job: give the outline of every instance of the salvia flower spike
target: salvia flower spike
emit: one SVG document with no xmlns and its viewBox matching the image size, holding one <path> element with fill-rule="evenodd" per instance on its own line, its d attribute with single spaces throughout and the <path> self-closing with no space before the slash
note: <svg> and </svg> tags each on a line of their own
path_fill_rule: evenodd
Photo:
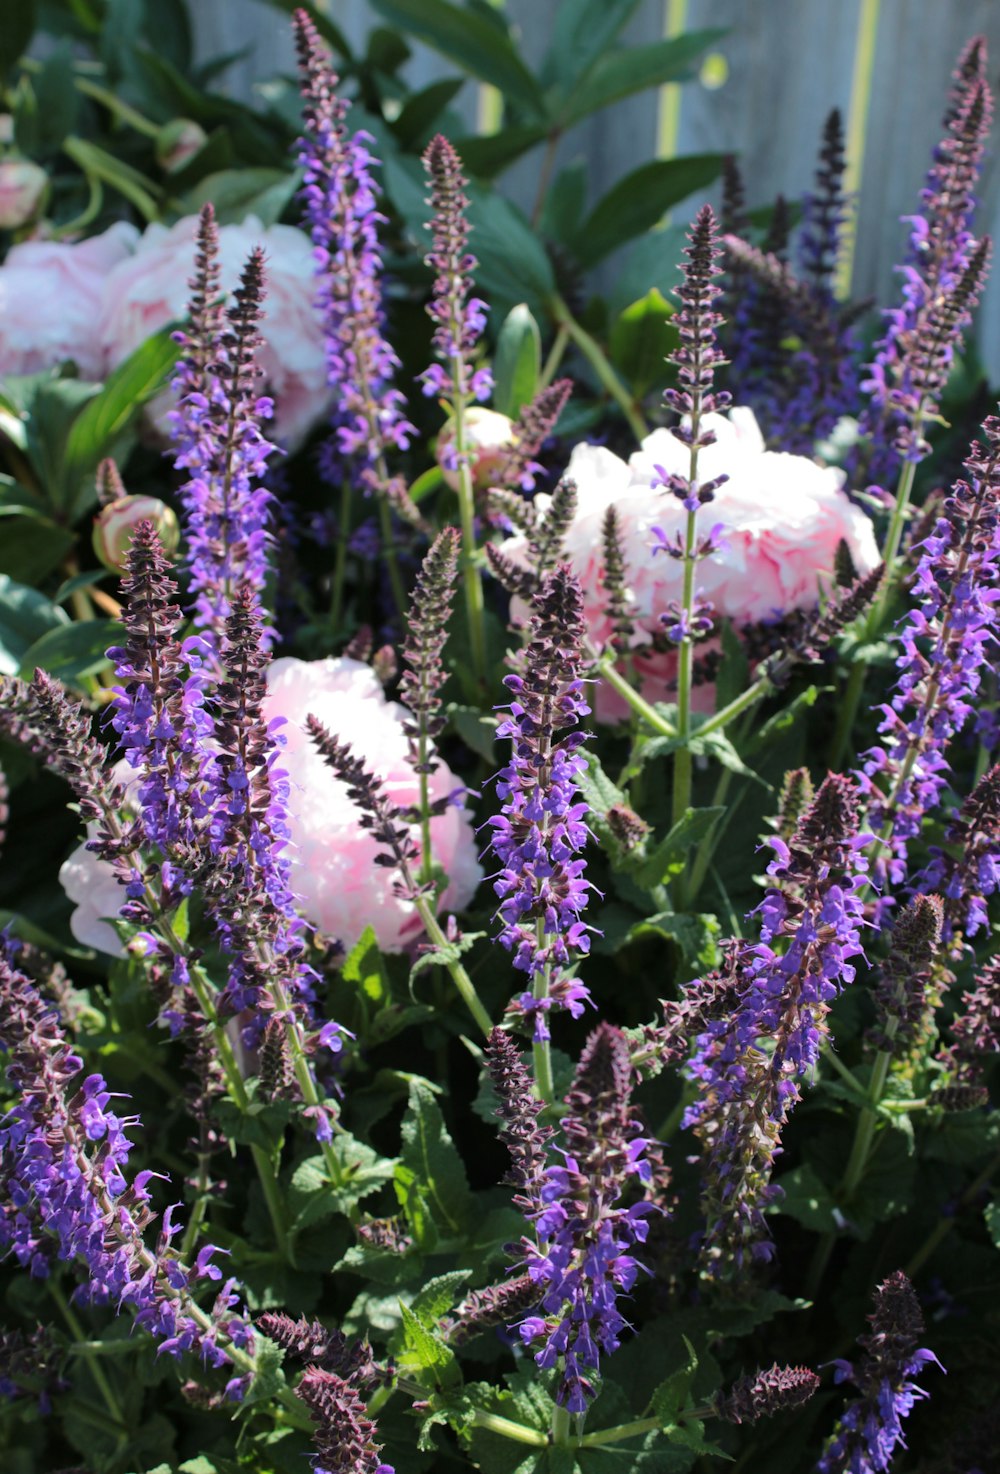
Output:
<svg viewBox="0 0 1000 1474">
<path fill-rule="evenodd" d="M 437 272 L 428 311 L 434 324 L 433 345 L 439 361 L 421 375 L 425 394 L 466 401 L 488 399 L 492 386 L 492 375 L 487 368 L 473 368 L 472 361 L 486 325 L 486 303 L 472 295 L 472 273 L 477 263 L 467 248 L 470 229 L 466 216 L 468 205 L 460 159 L 453 145 L 440 134 L 430 141 L 422 157 L 431 187 L 430 203 L 434 212 L 430 227 L 434 244 L 425 262 Z"/>
</svg>

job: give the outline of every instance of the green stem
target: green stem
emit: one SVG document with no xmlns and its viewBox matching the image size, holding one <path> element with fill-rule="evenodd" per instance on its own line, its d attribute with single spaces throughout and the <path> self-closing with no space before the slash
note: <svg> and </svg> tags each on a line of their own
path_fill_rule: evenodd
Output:
<svg viewBox="0 0 1000 1474">
<path fill-rule="evenodd" d="M 47 1280 L 47 1287 L 74 1339 L 76 1349 L 84 1361 L 103 1399 L 111 1417 L 117 1426 L 123 1440 L 127 1435 L 127 1426 L 123 1410 L 100 1363 L 91 1350 L 83 1327 L 62 1291 L 54 1279 Z"/>
<path fill-rule="evenodd" d="M 564 326 L 572 340 L 594 370 L 601 385 L 621 409 L 637 440 L 641 442 L 648 434 L 648 428 L 634 401 L 596 340 L 574 319 L 566 303 L 557 295 L 550 303 L 557 325 Z"/>
<path fill-rule="evenodd" d="M 548 133 L 545 151 L 538 177 L 538 184 L 531 215 L 531 225 L 537 226 L 545 200 L 549 182 L 561 136 L 561 129 L 555 127 Z"/>
<path fill-rule="evenodd" d="M 78 76 L 75 80 L 77 90 L 103 106 L 120 121 L 144 136 L 156 139 L 161 131 L 160 127 L 121 99 L 112 91 Z"/>
<path fill-rule="evenodd" d="M 551 1060 L 551 1044 L 549 1039 L 533 1041 L 532 1049 L 535 1081 L 540 1099 L 546 1104 L 551 1104 L 554 1098 L 554 1083 Z M 551 968 L 547 964 L 542 971 L 535 976 L 533 987 L 534 1000 L 545 1000 L 548 996 L 551 979 Z M 536 922 L 539 949 L 544 944 L 544 922 L 539 918 Z"/>
<path fill-rule="evenodd" d="M 616 669 L 613 655 L 604 655 L 596 661 L 595 668 L 598 675 L 618 694 L 622 697 L 636 714 L 659 735 L 668 738 L 675 738 L 678 734 L 677 729 L 639 694 Z"/>
<path fill-rule="evenodd" d="M 466 460 L 465 425 L 465 407 L 456 370 L 456 385 L 452 406 L 455 452 L 458 459 L 459 489 L 458 493 L 462 543 L 460 560 L 473 673 L 481 689 L 486 687 L 487 664 L 483 590 L 475 538 L 475 508 L 471 469 Z"/>
<path fill-rule="evenodd" d="M 472 1422 L 474 1426 L 496 1433 L 512 1441 L 542 1448 L 549 1446 L 549 1438 L 545 1433 L 481 1409 L 475 1409 L 472 1414 Z"/>
<path fill-rule="evenodd" d="M 457 960 L 444 963 L 459 993 L 483 1034 L 488 1038 L 493 1028 L 493 1021 L 479 997 L 474 984 L 462 964 Z M 415 903 L 426 933 L 435 946 L 447 950 L 449 943 L 426 896 L 418 895 Z"/>
<path fill-rule="evenodd" d="M 698 736 L 703 737 L 722 730 L 737 717 L 741 715 L 769 693 L 773 689 L 768 676 L 761 676 L 738 697 L 717 712 L 698 728 Z"/>
<path fill-rule="evenodd" d="M 400 618 L 405 620 L 407 605 L 406 593 L 397 558 L 391 519 L 392 510 L 390 502 L 383 491 L 377 494 L 380 530 L 383 542 L 383 548 L 395 605 Z M 386 484 L 382 477 L 388 478 L 387 469 L 380 457 L 378 474 L 382 485 Z"/>
<path fill-rule="evenodd" d="M 571 1415 L 565 1407 L 557 1403 L 553 1407 L 551 1422 L 551 1440 L 554 1445 L 566 1445 L 570 1442 Z"/>
<path fill-rule="evenodd" d="M 558 328 L 555 338 L 546 360 L 538 385 L 539 389 L 547 387 L 553 380 L 564 355 L 570 339 L 569 329 L 562 323 Z"/>
<path fill-rule="evenodd" d="M 352 489 L 350 478 L 345 475 L 341 487 L 340 510 L 329 622 L 331 632 L 335 638 L 340 628 L 343 605 L 352 497 Z"/>
</svg>

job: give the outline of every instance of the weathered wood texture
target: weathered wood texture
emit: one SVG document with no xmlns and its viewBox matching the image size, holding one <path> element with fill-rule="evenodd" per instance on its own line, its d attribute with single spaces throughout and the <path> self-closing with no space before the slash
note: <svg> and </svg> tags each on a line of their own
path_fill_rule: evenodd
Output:
<svg viewBox="0 0 1000 1474">
<path fill-rule="evenodd" d="M 687 0 L 687 28 L 729 27 L 718 48 L 729 64 L 726 82 L 712 90 L 695 81 L 683 89 L 677 147 L 680 152 L 733 151 L 739 155 L 751 203 L 764 204 L 779 192 L 798 198 L 811 181 L 822 123 L 832 106 L 849 107 L 860 0 Z M 858 212 L 858 244 L 853 283 L 854 294 L 891 302 L 896 290 L 893 269 L 906 247 L 900 217 L 914 210 L 938 131 L 956 55 L 969 36 L 982 31 L 989 40 L 993 84 L 1000 80 L 1000 0 L 882 0 Z M 198 0 L 192 7 L 201 55 L 249 47 L 249 56 L 232 67 L 226 83 L 237 94 L 251 99 L 253 80 L 294 68 L 286 17 L 256 0 Z M 659 99 L 651 92 L 605 111 L 576 128 L 560 145 L 559 162 L 583 155 L 588 159 L 592 203 L 619 177 L 656 154 Z M 555 0 L 507 0 L 528 57 L 541 55 L 551 26 Z M 979 340 L 994 381 L 1000 380 L 1000 267 L 980 312 Z M 980 195 L 979 228 L 1000 235 L 1000 178 L 994 149 L 988 159 Z M 664 0 L 643 0 L 622 38 L 632 45 L 663 35 Z M 537 189 L 540 153 L 536 151 L 506 173 L 503 187 L 528 210 Z M 377 21 L 363 0 L 334 0 L 329 10 L 354 44 Z M 455 71 L 453 66 L 419 47 L 407 73 L 415 86 Z M 472 127 L 476 123 L 477 87 L 469 83 L 455 104 Z"/>
</svg>

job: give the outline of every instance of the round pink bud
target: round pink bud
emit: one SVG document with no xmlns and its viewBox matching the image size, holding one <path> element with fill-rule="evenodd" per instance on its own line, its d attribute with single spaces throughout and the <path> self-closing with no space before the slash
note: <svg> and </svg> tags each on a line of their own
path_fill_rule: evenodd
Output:
<svg viewBox="0 0 1000 1474">
<path fill-rule="evenodd" d="M 473 485 L 476 490 L 483 491 L 496 484 L 508 451 L 517 442 L 512 419 L 498 412 L 480 407 L 471 407 L 466 410 L 463 418 L 465 435 L 466 452 L 470 457 Z M 447 485 L 457 491 L 459 487 L 459 475 L 454 463 L 454 421 L 449 418 L 438 437 L 436 457 Z"/>
<path fill-rule="evenodd" d="M 200 150 L 207 140 L 206 132 L 196 121 L 185 118 L 173 119 L 161 128 L 156 138 L 155 151 L 158 164 L 167 173 L 177 172 Z"/>
<path fill-rule="evenodd" d="M 26 160 L 7 159 L 0 162 L 0 228 L 11 230 L 19 228 L 34 218 L 38 212 L 48 187 L 48 176 L 40 167 Z"/>
<path fill-rule="evenodd" d="M 173 510 L 158 498 L 145 495 L 127 495 L 112 502 L 103 508 L 95 519 L 93 533 L 93 547 L 102 565 L 114 571 L 124 571 L 134 530 L 141 520 L 153 521 L 165 553 L 169 556 L 177 549 L 180 536 L 178 520 Z"/>
</svg>

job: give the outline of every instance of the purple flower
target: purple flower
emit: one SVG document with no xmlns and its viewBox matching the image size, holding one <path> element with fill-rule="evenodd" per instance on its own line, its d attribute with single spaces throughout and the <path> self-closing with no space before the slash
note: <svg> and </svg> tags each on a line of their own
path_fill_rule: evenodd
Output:
<svg viewBox="0 0 1000 1474">
<path fill-rule="evenodd" d="M 845 1361 L 835 1362 L 835 1382 L 853 1381 L 860 1395 L 847 1405 L 837 1429 L 817 1465 L 818 1474 L 880 1474 L 889 1469 L 897 1447 L 906 1446 L 901 1424 L 918 1400 L 929 1395 L 913 1380 L 930 1361 L 941 1366 L 932 1352 L 917 1345 L 925 1330 L 916 1296 L 906 1275 L 897 1270 L 875 1290 L 873 1312 L 868 1316 L 872 1332 L 857 1339 L 865 1354 L 858 1368 Z"/>
<path fill-rule="evenodd" d="M 584 627 L 581 588 L 569 569 L 561 566 L 546 578 L 534 600 L 530 642 L 524 654 L 522 673 L 504 678 L 514 698 L 496 736 L 512 738 L 512 758 L 497 778 L 497 792 L 502 801 L 502 813 L 490 819 L 492 848 L 502 863 L 493 887 L 500 900 L 501 944 L 513 954 L 513 966 L 533 979 L 545 975 L 549 987 L 538 996 L 527 990 L 509 1007 L 532 1021 L 536 1041 L 549 1039 L 548 1014 L 552 1007 L 565 1008 L 577 1018 L 590 998 L 585 986 L 566 972 L 573 959 L 589 952 L 588 928 L 580 918 L 591 889 L 580 854 L 589 836 L 585 820 L 587 809 L 576 780 L 586 764 L 580 749 L 587 736 L 578 723 L 588 713 L 582 678 Z"/>
<path fill-rule="evenodd" d="M 211 204 L 201 212 L 189 329 L 176 335 L 184 347 L 174 382 L 179 404 L 171 416 L 177 447 L 176 466 L 190 473 L 180 492 L 186 509 L 187 558 L 195 601 L 195 622 L 215 649 L 238 586 L 247 581 L 260 595 L 267 575 L 270 545 L 269 512 L 272 496 L 264 482 L 268 459 L 275 449 L 259 428 L 273 413 L 272 401 L 257 394 L 256 383 L 262 374 L 256 360 L 262 340 L 258 331 L 265 287 L 262 249 L 251 252 L 227 315 L 218 304 L 218 232 Z"/>
<path fill-rule="evenodd" d="M 470 230 L 465 214 L 469 202 L 463 191 L 466 182 L 456 150 L 443 135 L 433 137 L 422 158 L 431 183 L 431 204 L 435 213 L 430 226 L 434 244 L 425 262 L 437 272 L 428 311 L 434 324 L 433 345 L 440 363 L 429 367 L 421 376 L 425 394 L 466 402 L 471 399 L 486 401 L 492 389 L 492 374 L 488 368 L 471 369 L 471 362 L 485 330 L 488 305 L 470 294 L 473 286 L 471 274 L 478 262 L 466 249 Z"/>
<path fill-rule="evenodd" d="M 56 1014 L 27 979 L 0 957 L 0 1046 L 8 1057 L 7 1076 L 21 1097 L 0 1121 L 0 1179 L 4 1206 L 0 1212 L 0 1257 L 11 1254 L 36 1277 L 47 1278 L 53 1257 L 83 1263 L 87 1277 L 75 1297 L 90 1303 L 129 1307 L 135 1319 L 173 1357 L 189 1350 L 216 1368 L 232 1363 L 227 1346 L 252 1347 L 252 1329 L 238 1311 L 233 1279 L 223 1284 L 210 1313 L 199 1308 L 193 1296 L 199 1280 L 222 1278 L 210 1259 L 219 1249 L 206 1244 L 191 1267 L 185 1265 L 171 1245 L 179 1230 L 170 1207 L 164 1213 L 155 1250 L 147 1246 L 143 1232 L 153 1221 L 148 1184 L 156 1174 L 141 1170 L 130 1182 L 126 1174 L 132 1145 L 125 1132 L 139 1123 L 135 1116 L 120 1116 L 110 1107 L 114 1098 L 101 1075 L 89 1075 L 71 1092 L 71 1084 L 82 1071 L 82 1061 L 73 1053 Z"/>
</svg>

